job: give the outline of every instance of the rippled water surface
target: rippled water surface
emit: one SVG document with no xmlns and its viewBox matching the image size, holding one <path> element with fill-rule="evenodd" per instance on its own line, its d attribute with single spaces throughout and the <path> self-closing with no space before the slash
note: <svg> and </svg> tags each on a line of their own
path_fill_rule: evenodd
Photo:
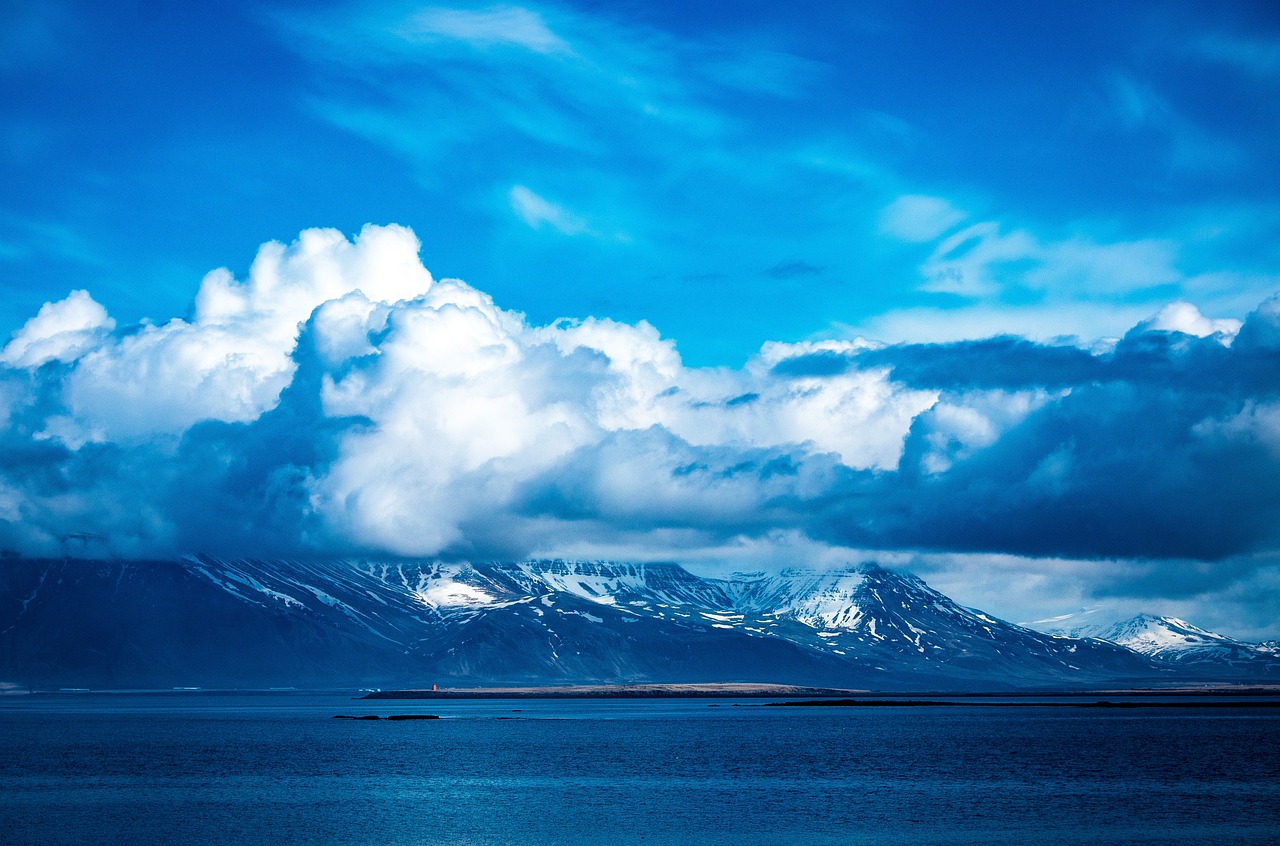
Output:
<svg viewBox="0 0 1280 846">
<path fill-rule="evenodd" d="M 1240 709 L 906 708 L 768 708 L 707 700 L 356 702 L 346 695 L 173 693 L 5 697 L 0 705 L 0 840 L 12 844 L 168 843 L 271 844 L 976 844 L 980 843 L 1109 844 L 1173 841 L 1257 844 L 1280 843 L 1280 710 Z M 335 721 L 333 714 L 435 713 L 440 721 Z"/>
</svg>

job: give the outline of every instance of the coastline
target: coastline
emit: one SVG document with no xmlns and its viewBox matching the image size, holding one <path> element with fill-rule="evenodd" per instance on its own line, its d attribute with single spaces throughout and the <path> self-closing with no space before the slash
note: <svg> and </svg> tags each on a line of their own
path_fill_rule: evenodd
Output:
<svg viewBox="0 0 1280 846">
<path fill-rule="evenodd" d="M 841 697 L 874 695 L 869 690 L 840 689 L 774 684 L 742 683 L 655 683 L 651 684 L 610 684 L 494 687 L 388 690 L 373 691 L 360 698 L 375 700 L 414 699 L 516 699 L 539 698 L 569 699 L 578 698 L 750 698 L 773 697 Z"/>
<path fill-rule="evenodd" d="M 813 699 L 815 704 L 833 704 L 830 700 L 845 700 L 868 704 L 902 704 L 909 700 L 915 704 L 939 697 L 948 700 L 937 704 L 960 704 L 967 700 L 1033 700 L 1014 704 L 1050 704 L 1036 701 L 1051 698 L 1119 697 L 1143 699 L 1154 697 L 1207 701 L 1222 697 L 1255 699 L 1268 697 L 1280 701 L 1280 685 L 1222 685 L 1209 687 L 1145 688 L 1121 689 L 959 692 L 945 691 L 877 691 L 756 683 L 652 683 L 648 684 L 615 684 L 409 689 L 371 691 L 359 698 L 371 700 L 510 699 L 537 699 L 613 698 L 628 699 L 666 698 L 768 698 Z M 1000 704 L 986 701 L 972 701 L 968 704 Z"/>
</svg>

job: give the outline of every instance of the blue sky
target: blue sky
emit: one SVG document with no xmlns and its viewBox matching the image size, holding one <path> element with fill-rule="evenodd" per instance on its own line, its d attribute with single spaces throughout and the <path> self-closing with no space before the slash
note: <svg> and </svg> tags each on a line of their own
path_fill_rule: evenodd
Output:
<svg viewBox="0 0 1280 846">
<path fill-rule="evenodd" d="M 917 570 L 962 601 L 1020 620 L 1087 605 L 1174 613 L 1245 636 L 1280 636 L 1280 300 L 1280 9 L 1271 4 L 769 3 L 15 3 L 0 11 L 0 502 L 0 548 L 41 555 L 277 554 L 657 558 L 721 568 L 875 559 Z"/>
<path fill-rule="evenodd" d="M 872 334 L 889 340 L 1011 332 L 1113 337 L 1172 299 L 1187 298 L 1213 317 L 1240 317 L 1279 286 L 1280 20 L 1272 4 L 1075 4 L 1065 7 L 1004 3 L 418 5 L 387 3 L 19 3 L 6 4 L 0 154 L 0 279 L 7 291 L 2 318 L 12 330 L 51 297 L 84 286 L 123 322 L 183 316 L 200 276 L 218 266 L 243 272 L 259 243 L 322 225 L 353 233 L 368 221 L 413 227 L 435 275 L 463 277 L 536 322 L 587 315 L 649 321 L 677 342 L 688 363 L 738 365 L 765 341 Z"/>
</svg>

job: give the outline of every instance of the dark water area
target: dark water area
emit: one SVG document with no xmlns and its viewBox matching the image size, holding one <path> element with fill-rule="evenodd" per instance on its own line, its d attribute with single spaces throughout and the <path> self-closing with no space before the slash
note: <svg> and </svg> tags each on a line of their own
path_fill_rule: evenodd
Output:
<svg viewBox="0 0 1280 846">
<path fill-rule="evenodd" d="M 982 706 L 959 708 L 764 708 L 747 701 L 665 700 L 359 702 L 346 695 L 173 693 L 12 696 L 0 700 L 0 841 L 9 844 L 587 844 L 1123 844 L 1173 841 L 1251 844 L 1280 843 L 1280 712 L 1269 708 L 1090 709 Z M 439 714 L 439 720 L 334 720 L 333 715 Z"/>
</svg>

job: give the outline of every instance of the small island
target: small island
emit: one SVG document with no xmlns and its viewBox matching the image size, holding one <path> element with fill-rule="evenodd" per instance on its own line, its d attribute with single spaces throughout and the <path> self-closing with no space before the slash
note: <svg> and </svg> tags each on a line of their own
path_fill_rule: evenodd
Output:
<svg viewBox="0 0 1280 846">
<path fill-rule="evenodd" d="M 404 721 L 439 720 L 440 715 L 420 714 L 396 714 L 383 717 L 376 715 L 334 715 L 333 719 L 366 721 L 371 720 Z"/>
</svg>

